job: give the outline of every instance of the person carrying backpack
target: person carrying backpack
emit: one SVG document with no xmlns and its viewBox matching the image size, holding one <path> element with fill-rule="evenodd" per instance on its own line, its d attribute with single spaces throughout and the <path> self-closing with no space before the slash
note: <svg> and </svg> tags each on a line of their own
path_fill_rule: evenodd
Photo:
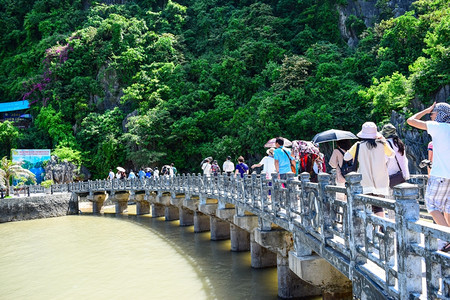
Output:
<svg viewBox="0 0 450 300">
<path fill-rule="evenodd" d="M 244 158 L 241 155 L 238 159 L 238 163 L 239 162 L 236 166 L 236 170 L 235 173 L 237 176 L 239 173 L 242 179 L 244 176 L 244 174 L 248 174 L 249 168 L 245 162 Z"/>
<path fill-rule="evenodd" d="M 221 170 L 218 164 L 217 160 L 214 160 L 211 166 L 211 173 L 215 176 L 219 175 L 221 172 Z"/>
<path fill-rule="evenodd" d="M 331 156 L 329 161 L 329 165 L 336 170 L 336 185 L 341 186 L 345 185 L 345 176 L 348 172 L 349 168 L 353 162 L 344 160 L 344 154 L 350 149 L 351 145 L 349 140 L 337 140 L 337 148 L 333 152 Z"/>
</svg>

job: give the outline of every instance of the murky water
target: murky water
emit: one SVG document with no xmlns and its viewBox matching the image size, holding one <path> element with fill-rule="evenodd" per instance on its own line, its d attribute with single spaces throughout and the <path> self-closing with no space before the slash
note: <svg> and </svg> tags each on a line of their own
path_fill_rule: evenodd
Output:
<svg viewBox="0 0 450 300">
<path fill-rule="evenodd" d="M 0 299 L 179 299 L 277 299 L 277 277 L 276 268 L 262 269 L 251 269 L 250 264 L 250 252 L 237 253 L 230 251 L 230 241 L 210 241 L 210 233 L 193 233 L 193 226 L 179 227 L 178 221 L 170 222 L 145 216 L 107 214 L 99 216 L 85 215 L 71 216 L 0 224 Z"/>
</svg>

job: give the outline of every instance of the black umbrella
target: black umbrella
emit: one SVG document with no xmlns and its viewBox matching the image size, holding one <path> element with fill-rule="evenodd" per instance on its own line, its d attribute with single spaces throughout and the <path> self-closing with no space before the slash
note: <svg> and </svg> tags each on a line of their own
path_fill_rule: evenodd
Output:
<svg viewBox="0 0 450 300">
<path fill-rule="evenodd" d="M 319 133 L 315 135 L 312 141 L 314 143 L 321 143 L 325 142 L 341 140 L 350 139 L 358 139 L 358 137 L 352 133 L 348 131 L 339 130 L 333 129 L 331 129 L 326 131 Z"/>
</svg>

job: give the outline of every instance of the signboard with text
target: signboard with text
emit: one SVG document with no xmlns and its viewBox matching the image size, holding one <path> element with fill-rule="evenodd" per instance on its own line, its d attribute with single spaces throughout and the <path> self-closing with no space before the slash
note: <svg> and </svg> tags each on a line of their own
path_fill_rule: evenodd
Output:
<svg viewBox="0 0 450 300">
<path fill-rule="evenodd" d="M 44 180 L 45 175 L 45 171 L 43 167 L 44 162 L 51 159 L 50 153 L 50 149 L 12 149 L 11 152 L 12 162 L 22 162 L 22 167 L 29 170 L 36 175 L 36 180 L 38 184 Z"/>
</svg>

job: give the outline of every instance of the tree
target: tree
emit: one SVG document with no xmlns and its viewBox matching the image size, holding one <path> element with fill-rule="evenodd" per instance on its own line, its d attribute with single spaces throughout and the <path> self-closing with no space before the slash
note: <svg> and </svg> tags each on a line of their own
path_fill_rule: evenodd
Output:
<svg viewBox="0 0 450 300">
<path fill-rule="evenodd" d="M 17 128 L 14 126 L 12 122 L 8 121 L 3 121 L 5 122 L 0 123 L 0 155 L 3 156 L 9 155 L 12 148 L 16 147 L 17 141 L 19 136 L 19 132 Z"/>
<path fill-rule="evenodd" d="M 32 172 L 28 170 L 23 168 L 19 162 L 14 162 L 10 160 L 5 156 L 1 159 L 0 166 L 0 183 L 3 183 L 6 187 L 6 196 L 9 196 L 9 193 L 10 181 L 12 177 L 25 177 L 30 179 L 35 182 L 35 176 Z"/>
</svg>

